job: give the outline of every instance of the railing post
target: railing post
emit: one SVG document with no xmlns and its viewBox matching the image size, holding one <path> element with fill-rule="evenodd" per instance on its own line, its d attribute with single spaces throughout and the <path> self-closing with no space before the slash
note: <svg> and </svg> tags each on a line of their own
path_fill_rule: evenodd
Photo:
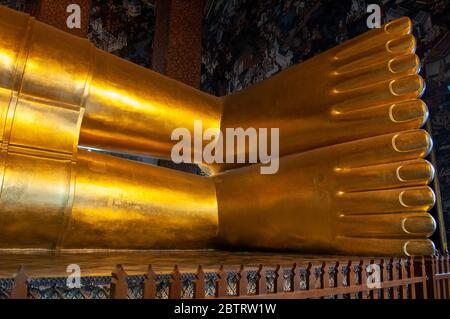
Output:
<svg viewBox="0 0 450 319">
<path fill-rule="evenodd" d="M 306 290 L 311 290 L 315 289 L 316 280 L 315 273 L 315 269 L 312 263 L 308 263 L 306 268 L 305 281 Z M 299 286 L 298 287 L 300 291 L 300 269 L 297 270 L 299 277 L 297 281 Z"/>
<path fill-rule="evenodd" d="M 300 268 L 298 264 L 296 263 L 294 263 L 292 267 L 291 274 L 291 291 L 299 291 L 300 289 Z M 306 277 L 306 289 L 309 289 L 308 280 L 309 279 L 308 275 L 308 271 L 309 267 L 308 266 Z"/>
<path fill-rule="evenodd" d="M 275 271 L 274 289 L 274 293 L 284 292 L 284 277 L 283 268 L 281 265 L 277 265 Z"/>
<path fill-rule="evenodd" d="M 116 268 L 112 273 L 112 278 L 110 286 L 110 299 L 127 299 L 128 291 L 127 275 L 123 268 L 120 264 L 116 266 Z"/>
<path fill-rule="evenodd" d="M 441 256 L 438 250 L 436 252 L 434 260 L 434 275 L 439 274 L 442 272 L 441 269 Z M 440 284 L 442 284 L 441 280 L 437 279 L 435 275 L 434 277 L 435 293 L 435 299 L 442 299 L 442 292 L 441 294 L 442 288 L 441 290 L 442 285 Z"/>
<path fill-rule="evenodd" d="M 389 275 L 388 271 L 389 263 L 389 259 L 387 262 L 385 258 L 383 258 L 380 263 L 381 273 L 381 282 L 385 282 L 389 280 Z M 382 299 L 389 299 L 389 293 L 388 288 L 382 288 L 381 291 Z"/>
<path fill-rule="evenodd" d="M 182 290 L 181 287 L 181 274 L 179 270 L 177 265 L 175 265 L 173 270 L 170 276 L 169 297 L 169 299 L 181 299 Z"/>
<path fill-rule="evenodd" d="M 347 278 L 346 283 L 348 287 L 352 287 L 355 286 L 355 280 L 352 261 L 348 261 L 347 266 Z M 350 299 L 355 299 L 355 295 L 354 293 L 350 293 L 346 296 Z"/>
<path fill-rule="evenodd" d="M 27 298 L 28 290 L 27 279 L 28 281 L 28 276 L 27 276 L 23 265 L 21 265 L 18 270 L 14 275 L 14 283 L 12 286 L 10 294 L 10 299 L 25 299 Z"/>
<path fill-rule="evenodd" d="M 401 269 L 400 273 L 401 279 L 405 279 L 410 277 L 410 265 L 408 259 L 403 259 L 401 262 Z M 402 284 L 402 288 L 401 291 L 402 295 L 401 298 L 404 299 L 408 299 L 408 289 L 407 284 Z"/>
<path fill-rule="evenodd" d="M 218 299 L 219 298 L 226 296 L 227 292 L 227 274 L 224 270 L 224 269 L 223 265 L 221 265 L 217 274 L 216 284 L 215 295 Z"/>
<path fill-rule="evenodd" d="M 342 287 L 344 286 L 343 269 L 342 265 L 338 262 L 336 262 L 335 269 L 335 275 L 334 277 L 335 283 L 334 287 Z M 340 294 L 335 296 L 335 299 L 343 299 L 343 294 Z"/>
<path fill-rule="evenodd" d="M 257 271 L 256 276 L 256 295 L 263 294 L 265 294 L 267 289 L 266 283 L 266 279 L 265 270 L 263 266 L 263 265 L 260 264 Z"/>
<path fill-rule="evenodd" d="M 335 262 L 334 264 L 327 264 L 326 268 L 328 269 L 328 283 L 326 286 L 326 288 L 334 288 L 338 287 L 337 279 L 337 275 L 339 264 L 339 262 Z M 337 299 L 338 295 L 331 295 L 332 299 Z M 330 278 L 332 278 L 333 283 L 330 286 Z M 332 269 L 332 274 L 330 277 L 330 269 Z"/>
<path fill-rule="evenodd" d="M 199 265 L 195 276 L 194 285 L 194 299 L 204 299 L 205 297 L 205 276 L 201 265 Z"/>
<path fill-rule="evenodd" d="M 446 273 L 450 273 L 450 259 L 449 252 L 447 249 L 444 254 L 445 264 L 445 268 L 444 268 Z M 450 299 L 450 279 L 445 279 L 445 283 L 447 294 L 447 298 Z"/>
<path fill-rule="evenodd" d="M 318 278 L 319 283 L 318 286 L 319 286 L 318 289 L 330 288 L 329 287 L 329 274 L 328 265 L 324 262 L 323 262 L 320 267 Z M 324 299 L 323 297 L 320 299 Z"/>
<path fill-rule="evenodd" d="M 449 280 L 445 278 L 440 280 L 441 282 L 441 293 L 442 299 L 449 299 Z M 446 252 L 442 252 L 440 258 L 440 273 L 448 273 L 448 269 L 447 258 Z"/>
<path fill-rule="evenodd" d="M 144 276 L 144 278 L 143 299 L 155 299 L 156 297 L 156 275 L 153 270 L 151 265 L 149 265 L 148 268 L 147 272 Z"/>
<path fill-rule="evenodd" d="M 431 299 L 436 299 L 437 297 L 436 287 L 435 282 L 435 261 L 436 257 L 434 255 L 430 256 L 424 256 L 424 264 L 423 269 L 424 267 L 424 273 L 426 277 L 426 297 L 424 298 Z"/>
<path fill-rule="evenodd" d="M 375 265 L 375 269 L 376 267 L 379 271 L 379 278 L 375 278 L 379 280 L 379 283 L 382 283 L 383 279 L 382 274 L 381 268 L 382 270 L 382 260 L 378 260 L 372 259 L 371 262 L 372 265 Z M 372 298 L 375 299 L 380 299 L 383 293 L 381 288 L 379 288 L 375 287 L 373 291 Z M 372 268 L 374 268 L 373 266 Z M 375 284 L 377 284 L 376 282 Z"/>
<path fill-rule="evenodd" d="M 393 281 L 395 279 L 396 267 L 394 260 L 394 258 L 389 258 L 388 264 L 386 265 L 387 269 L 387 274 L 389 277 L 389 281 Z M 395 299 L 395 295 L 394 292 L 396 289 L 396 287 L 393 287 L 389 288 L 391 292 L 390 297 L 390 299 Z M 387 288 L 386 290 L 388 290 Z"/>
<path fill-rule="evenodd" d="M 238 274 L 238 278 L 236 290 L 237 294 L 237 296 L 243 296 L 248 295 L 248 278 L 247 280 L 248 273 L 245 269 L 245 265 L 241 265 Z"/>
<path fill-rule="evenodd" d="M 361 294 L 363 299 L 373 299 L 373 290 L 369 289 L 367 285 L 368 280 L 368 276 L 372 274 L 372 270 L 369 274 L 367 271 L 368 266 L 372 264 L 375 261 L 371 260 L 364 259 L 361 266 L 361 285 L 366 288 L 367 288 L 367 290 L 362 292 L 362 294 Z"/>
<path fill-rule="evenodd" d="M 361 289 L 363 277 L 364 276 L 363 271 L 364 260 L 359 260 L 358 264 L 353 267 L 357 269 L 355 272 L 357 275 L 357 280 L 356 285 L 360 286 Z M 359 297 L 356 299 L 362 299 L 364 294 L 362 292 L 358 292 L 356 293 L 355 294 L 355 299 L 357 295 Z"/>
<path fill-rule="evenodd" d="M 393 280 L 397 280 L 401 279 L 400 274 L 399 276 L 399 271 L 401 271 L 401 268 L 399 266 L 401 263 L 401 259 L 397 258 L 396 257 L 393 261 L 392 266 L 392 278 Z M 400 299 L 399 286 L 394 286 L 393 289 L 393 299 Z"/>
<path fill-rule="evenodd" d="M 448 297 L 447 293 L 448 291 L 448 280 L 443 278 L 442 278 L 438 280 L 439 284 L 438 287 L 440 287 L 440 295 L 441 299 L 447 299 Z M 438 272 L 436 273 L 443 274 L 447 273 L 446 264 L 446 257 L 445 252 L 441 252 L 439 256 L 439 263 Z"/>
<path fill-rule="evenodd" d="M 416 264 L 416 257 L 409 257 L 410 269 L 410 278 L 414 278 L 421 277 L 421 276 L 422 275 L 417 273 L 418 270 Z M 421 283 L 415 283 L 417 284 L 411 284 L 410 287 L 411 296 L 410 294 L 411 299 L 417 299 L 422 298 L 420 291 L 422 288 L 420 287 Z"/>
<path fill-rule="evenodd" d="M 329 264 L 324 262 L 322 265 L 321 270 L 321 281 L 320 283 L 321 289 L 326 288 L 330 288 L 330 266 Z"/>
</svg>

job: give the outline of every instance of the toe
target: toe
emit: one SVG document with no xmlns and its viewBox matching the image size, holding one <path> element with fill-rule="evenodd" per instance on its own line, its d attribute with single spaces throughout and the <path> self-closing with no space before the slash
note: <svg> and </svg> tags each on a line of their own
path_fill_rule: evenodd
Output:
<svg viewBox="0 0 450 319">
<path fill-rule="evenodd" d="M 369 50 L 375 47 L 384 46 L 389 41 L 410 34 L 412 26 L 412 22 L 409 18 L 405 17 L 390 22 L 386 24 L 381 28 L 374 29 L 350 40 L 335 49 L 334 57 L 338 60 L 353 59 L 358 56 L 364 55 Z"/>
<path fill-rule="evenodd" d="M 427 161 L 423 159 L 419 159 L 410 161 L 355 168 L 348 168 L 335 171 L 338 191 L 342 193 L 367 191 L 372 190 L 379 190 L 411 186 L 424 186 L 430 183 L 434 176 L 434 167 Z"/>
<path fill-rule="evenodd" d="M 431 240 L 425 239 L 421 239 L 423 240 L 410 240 L 406 242 L 403 246 L 403 251 L 405 255 L 410 256 L 428 256 L 433 255 L 435 251 L 435 247 L 433 242 Z"/>
<path fill-rule="evenodd" d="M 347 92 L 375 84 L 376 83 L 382 82 L 418 73 L 420 65 L 420 60 L 418 56 L 414 54 L 407 54 L 383 61 L 377 63 L 365 65 L 364 67 L 351 69 L 351 71 L 340 73 L 340 70 L 337 70 L 335 75 L 332 80 L 335 83 L 334 88 L 334 92 L 339 93 Z"/>
<path fill-rule="evenodd" d="M 417 129 L 423 126 L 427 121 L 429 114 L 427 105 L 421 100 L 416 99 L 373 107 L 343 113 L 331 114 L 332 121 L 347 128 L 344 132 L 353 132 L 358 131 L 360 138 L 413 129 Z"/>
<path fill-rule="evenodd" d="M 427 186 L 418 187 L 404 188 L 382 190 L 344 193 L 343 191 L 336 194 L 336 204 L 338 205 L 340 213 L 344 215 L 367 214 L 371 214 L 408 211 L 428 211 L 435 205 L 435 196 L 433 190 Z"/>
<path fill-rule="evenodd" d="M 354 141 L 343 144 L 339 144 L 332 147 L 327 150 L 328 153 L 333 152 L 337 155 L 337 160 L 334 166 L 335 170 L 360 167 L 397 162 L 422 158 L 428 155 L 432 148 L 433 144 L 430 136 L 425 130 L 419 129 L 384 135 Z"/>
<path fill-rule="evenodd" d="M 409 100 L 413 100 L 421 97 L 425 89 L 425 83 L 422 77 L 416 74 L 402 77 L 390 79 L 385 81 L 372 84 L 347 91 L 339 91 L 335 90 L 331 94 L 334 104 L 331 109 L 333 114 L 337 115 L 367 108 L 379 106 L 392 103 L 397 103 Z"/>
<path fill-rule="evenodd" d="M 403 238 L 407 239 L 418 238 L 425 238 L 431 236 L 434 232 L 436 228 L 436 224 L 434 219 L 429 213 L 421 212 L 411 212 L 403 213 L 380 214 L 371 214 L 343 215 L 339 216 L 336 228 L 338 235 L 354 238 L 387 238 L 396 239 Z"/>
<path fill-rule="evenodd" d="M 355 255 L 384 256 L 428 256 L 433 255 L 435 251 L 435 247 L 432 241 L 428 239 L 395 239 L 373 238 L 354 238 L 343 236 L 336 236 L 335 245 L 334 249 L 339 253 Z"/>
<path fill-rule="evenodd" d="M 354 70 L 366 67 L 380 62 L 387 61 L 395 57 L 414 53 L 416 49 L 416 40 L 414 36 L 410 34 L 405 35 L 385 40 L 386 41 L 375 46 L 369 46 L 366 50 L 341 59 L 342 58 L 335 58 L 332 63 L 334 70 L 337 74 L 345 74 Z"/>
</svg>

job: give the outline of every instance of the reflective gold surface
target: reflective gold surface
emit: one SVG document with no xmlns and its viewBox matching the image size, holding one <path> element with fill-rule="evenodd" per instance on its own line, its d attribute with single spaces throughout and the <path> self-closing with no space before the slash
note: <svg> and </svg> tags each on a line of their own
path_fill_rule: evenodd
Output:
<svg viewBox="0 0 450 319">
<path fill-rule="evenodd" d="M 60 246 L 67 248 L 81 248 L 85 247 L 106 248 L 202 248 L 211 246 L 217 232 L 217 204 L 214 186 L 211 179 L 154 166 L 137 163 L 104 155 L 80 151 L 76 171 L 75 195 L 70 222 Z"/>
<path fill-rule="evenodd" d="M 433 243 L 425 238 L 433 233 L 436 226 L 433 218 L 427 212 L 434 204 L 435 199 L 433 191 L 427 185 L 433 178 L 434 170 L 430 163 L 420 158 L 428 154 L 432 145 L 429 135 L 424 130 L 413 130 L 354 141 L 288 156 L 281 159 L 279 173 L 272 175 L 261 175 L 257 167 L 249 166 L 215 177 L 219 211 L 219 237 L 226 245 L 234 247 L 271 249 L 277 248 L 319 253 L 333 252 L 369 255 L 412 255 L 431 254 L 434 249 Z"/>
<path fill-rule="evenodd" d="M 428 109 L 420 99 L 425 84 L 418 74 L 419 58 L 414 54 L 415 40 L 410 34 L 411 20 L 403 18 L 366 33 L 253 87 L 231 96 L 216 98 L 96 49 L 86 40 L 69 35 L 17 12 L 0 7 L 0 120 L 3 126 L 1 157 L 0 232 L 0 248 L 194 248 L 219 247 L 300 250 L 306 252 L 382 255 L 420 255 L 433 253 L 435 247 L 427 238 L 435 230 L 435 222 L 427 212 L 435 202 L 433 191 L 426 186 L 433 178 L 433 166 L 423 160 L 433 145 L 426 131 L 418 130 L 427 119 Z M 78 150 L 78 145 L 168 158 L 174 142 L 170 138 L 174 128 L 185 127 L 191 132 L 196 119 L 202 119 L 203 128 L 280 128 L 280 171 L 273 175 L 260 175 L 258 165 L 237 168 L 233 165 L 211 165 L 205 169 L 217 175 L 201 177 Z"/>
</svg>

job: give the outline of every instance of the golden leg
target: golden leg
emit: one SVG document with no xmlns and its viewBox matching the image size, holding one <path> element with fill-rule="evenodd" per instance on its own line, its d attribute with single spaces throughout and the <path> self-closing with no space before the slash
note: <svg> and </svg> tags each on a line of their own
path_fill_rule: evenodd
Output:
<svg viewBox="0 0 450 319">
<path fill-rule="evenodd" d="M 119 249 L 168 248 L 189 249 L 210 247 L 217 235 L 217 208 L 214 185 L 211 179 L 89 152 L 79 151 L 77 163 L 73 164 L 69 161 L 40 159 L 33 156 L 7 155 L 0 198 L 0 248 L 98 248 Z"/>
</svg>

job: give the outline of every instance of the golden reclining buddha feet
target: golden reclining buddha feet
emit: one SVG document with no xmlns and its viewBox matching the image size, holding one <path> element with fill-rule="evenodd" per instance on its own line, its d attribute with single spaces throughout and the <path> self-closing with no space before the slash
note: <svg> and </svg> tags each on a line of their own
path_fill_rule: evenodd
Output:
<svg viewBox="0 0 450 319">
<path fill-rule="evenodd" d="M 436 226 L 434 220 L 427 211 L 433 207 L 435 199 L 433 191 L 427 185 L 433 178 L 434 170 L 431 164 L 422 158 L 428 154 L 432 146 L 431 138 L 425 130 L 413 130 L 363 139 L 291 155 L 281 158 L 279 173 L 272 175 L 260 175 L 257 167 L 245 167 L 215 177 L 219 215 L 219 237 L 227 245 L 238 247 L 270 249 L 275 247 L 309 252 L 380 255 L 426 255 L 434 253 L 434 245 L 427 237 L 433 233 Z"/>
<path fill-rule="evenodd" d="M 427 119 L 427 107 L 419 98 L 424 88 L 423 80 L 417 75 L 420 60 L 414 55 L 415 41 L 410 34 L 411 22 L 406 18 L 397 20 L 343 44 L 255 86 L 228 97 L 219 98 L 211 96 L 96 49 L 85 40 L 71 36 L 19 13 L 0 7 L 0 116 L 4 130 L 2 134 L 0 212 L 0 248 L 137 248 L 206 248 L 215 247 L 298 250 L 308 252 L 381 255 L 410 255 L 431 254 L 435 246 L 426 238 L 434 231 L 435 222 L 427 212 L 434 204 L 434 194 L 427 185 L 433 177 L 433 167 L 423 159 L 432 147 L 431 139 L 425 131 L 417 130 Z M 280 171 L 273 175 L 260 175 L 258 165 L 236 168 L 231 164 L 207 167 L 213 172 L 233 169 L 211 177 L 196 176 L 84 151 L 77 151 L 78 143 L 87 146 L 168 158 L 175 141 L 169 140 L 173 129 L 183 127 L 192 132 L 196 119 L 203 120 L 203 128 L 252 127 L 280 127 Z"/>
</svg>

